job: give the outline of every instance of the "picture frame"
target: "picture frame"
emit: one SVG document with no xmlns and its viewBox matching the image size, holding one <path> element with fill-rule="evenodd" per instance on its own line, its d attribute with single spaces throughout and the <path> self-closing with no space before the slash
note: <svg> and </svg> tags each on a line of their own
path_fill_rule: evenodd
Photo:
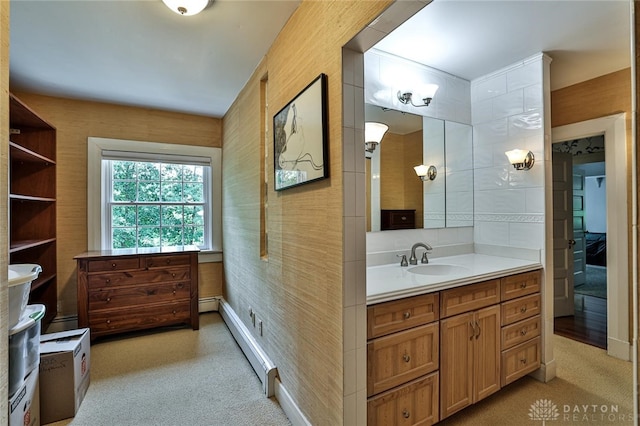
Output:
<svg viewBox="0 0 640 426">
<path fill-rule="evenodd" d="M 274 158 L 274 187 L 276 191 L 283 190 L 324 179 L 328 177 L 328 152 L 326 96 L 327 76 L 321 73 L 278 112 L 273 116 Z"/>
</svg>

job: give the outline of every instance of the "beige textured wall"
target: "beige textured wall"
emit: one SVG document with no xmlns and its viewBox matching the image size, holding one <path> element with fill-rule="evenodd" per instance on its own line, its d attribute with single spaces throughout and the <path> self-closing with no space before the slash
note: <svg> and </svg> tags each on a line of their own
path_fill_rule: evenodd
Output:
<svg viewBox="0 0 640 426">
<path fill-rule="evenodd" d="M 551 93 L 551 115 L 552 127 L 570 124 L 620 113 L 626 113 L 626 134 L 627 168 L 628 172 L 627 183 L 628 192 L 627 197 L 627 206 L 629 222 L 628 229 L 632 229 L 631 225 L 632 217 L 631 211 L 632 193 L 632 186 L 631 147 L 633 142 L 632 125 L 632 108 L 631 69 L 624 69 L 619 71 L 561 89 L 556 90 Z M 630 339 L 634 327 L 632 315 L 632 293 L 634 284 L 630 282 L 629 289 Z M 632 250 L 632 239 L 629 238 L 629 279 L 632 280 L 631 265 L 635 260 L 631 258 Z"/>
<path fill-rule="evenodd" d="M 223 213 L 225 273 L 225 297 L 247 326 L 255 333 L 247 313 L 250 306 L 264 323 L 264 335 L 255 337 L 278 367 L 280 380 L 313 425 L 338 425 L 343 423 L 343 259 L 342 118 L 342 46 L 371 21 L 391 2 L 303 1 L 273 44 L 264 60 L 224 118 L 223 143 Z M 269 178 L 267 229 L 269 237 L 268 261 L 260 260 L 259 230 L 261 177 L 260 170 L 260 82 L 268 74 L 268 119 L 322 72 L 328 75 L 328 109 L 330 178 L 277 193 L 273 191 L 273 147 L 270 137 L 267 146 L 269 157 L 267 174 Z"/>
<path fill-rule="evenodd" d="M 17 96 L 31 108 L 57 128 L 57 252 L 58 296 L 62 306 L 58 315 L 73 315 L 77 313 L 77 286 L 74 256 L 87 250 L 87 137 L 99 137 L 191 145 L 221 147 L 221 119 L 101 103 L 73 100 L 16 92 Z M 200 264 L 200 297 L 222 295 L 222 263 L 217 263 Z"/>
<path fill-rule="evenodd" d="M 2 185 L 0 187 L 0 270 L 6 271 L 8 260 L 8 217 L 7 213 L 8 187 L 7 183 L 8 171 L 8 141 L 9 135 L 6 130 L 9 126 L 9 98 L 8 94 L 9 82 L 9 17 L 10 1 L 0 1 L 0 130 L 0 173 Z M 3 272 L 0 276 L 0 325 L 0 373 L 0 420 L 0 424 L 7 424 L 8 420 L 8 331 L 6 324 L 8 323 L 8 291 L 7 274 Z"/>
</svg>

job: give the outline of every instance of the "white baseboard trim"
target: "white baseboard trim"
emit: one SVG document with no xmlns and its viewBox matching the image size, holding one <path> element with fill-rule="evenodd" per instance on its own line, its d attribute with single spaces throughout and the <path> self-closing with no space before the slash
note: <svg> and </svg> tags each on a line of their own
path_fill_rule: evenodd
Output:
<svg viewBox="0 0 640 426">
<path fill-rule="evenodd" d="M 274 386 L 275 392 L 275 396 L 286 415 L 291 422 L 293 426 L 311 426 L 311 424 L 304 415 L 281 382 L 277 377 Z"/>
<path fill-rule="evenodd" d="M 277 374 L 277 370 L 275 366 L 231 307 L 222 297 L 219 301 L 219 311 L 224 321 L 238 344 L 250 363 L 263 384 L 263 390 L 268 398 L 274 395 L 274 382 Z"/>
<path fill-rule="evenodd" d="M 537 370 L 529 374 L 532 377 L 541 382 L 546 383 L 556 377 L 556 367 L 557 365 L 555 359 L 554 359 L 549 362 L 541 364 L 541 367 Z"/>
<path fill-rule="evenodd" d="M 198 309 L 199 313 L 219 311 L 219 303 L 220 297 L 214 297 L 208 297 L 200 298 L 198 302 Z"/>
<path fill-rule="evenodd" d="M 607 354 L 613 357 L 628 361 L 632 361 L 632 347 L 629 342 L 623 341 L 613 338 L 609 336 L 607 340 Z"/>
</svg>

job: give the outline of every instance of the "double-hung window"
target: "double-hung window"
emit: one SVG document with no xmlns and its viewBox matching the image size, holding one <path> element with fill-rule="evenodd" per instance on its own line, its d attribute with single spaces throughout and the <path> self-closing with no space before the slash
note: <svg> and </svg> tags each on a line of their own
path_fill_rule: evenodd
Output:
<svg viewBox="0 0 640 426">
<path fill-rule="evenodd" d="M 89 138 L 88 172 L 89 176 L 89 246 L 94 249 L 147 248 L 194 245 L 205 251 L 219 251 L 220 178 L 219 149 L 178 145 L 93 138 Z"/>
</svg>

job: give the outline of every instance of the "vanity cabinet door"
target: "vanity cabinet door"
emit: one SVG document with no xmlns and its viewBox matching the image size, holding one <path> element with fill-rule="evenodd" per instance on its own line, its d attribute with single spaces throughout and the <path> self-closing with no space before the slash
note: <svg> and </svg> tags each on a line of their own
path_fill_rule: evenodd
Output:
<svg viewBox="0 0 640 426">
<path fill-rule="evenodd" d="M 440 366 L 441 384 L 440 395 L 441 399 L 440 411 L 442 419 L 492 394 L 500 389 L 500 305 L 494 305 L 489 307 L 441 320 L 441 357 Z"/>
</svg>

